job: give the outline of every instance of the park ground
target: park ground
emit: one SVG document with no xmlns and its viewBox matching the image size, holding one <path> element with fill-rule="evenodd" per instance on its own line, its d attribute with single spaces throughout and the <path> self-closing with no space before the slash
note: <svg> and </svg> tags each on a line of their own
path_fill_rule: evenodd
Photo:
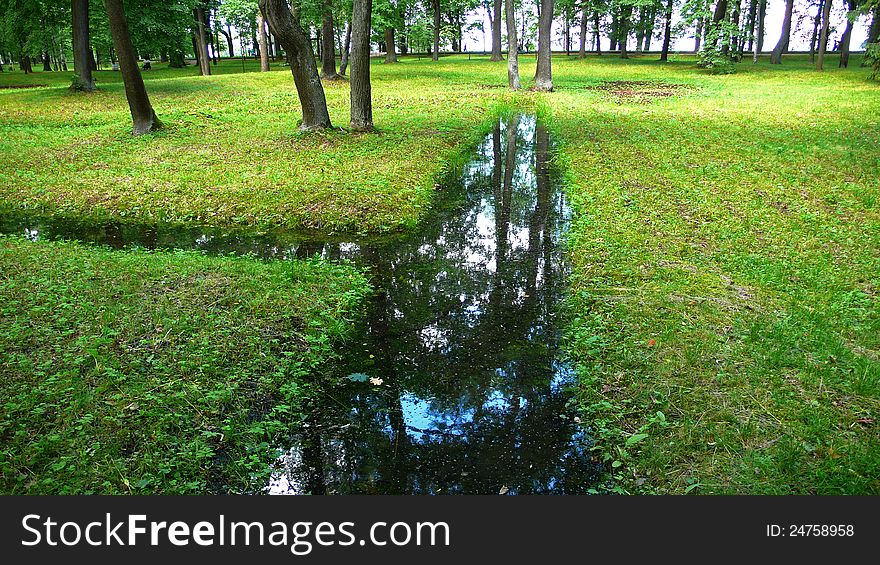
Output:
<svg viewBox="0 0 880 565">
<path fill-rule="evenodd" d="M 43 84 L 42 88 L 0 89 L 0 203 L 62 216 L 196 224 L 304 227 L 341 232 L 385 232 L 417 228 L 445 166 L 477 139 L 494 113 L 509 107 L 533 108 L 547 119 L 560 145 L 556 163 L 564 170 L 574 218 L 567 238 L 573 267 L 568 303 L 570 352 L 580 374 L 577 401 L 609 474 L 601 490 L 636 493 L 879 493 L 880 475 L 880 86 L 863 67 L 837 70 L 835 56 L 817 73 L 804 56 L 787 56 L 783 65 L 741 63 L 735 75 L 710 75 L 683 55 L 664 65 L 648 55 L 631 59 L 555 57 L 553 93 L 507 92 L 505 64 L 464 56 L 373 65 L 375 134 L 297 132 L 298 104 L 288 70 L 257 74 L 255 61 L 222 61 L 211 78 L 160 66 L 145 76 L 163 131 L 133 139 L 121 84 L 113 72 L 97 72 L 99 92 L 89 95 L 68 92 L 70 75 L 2 73 L 0 85 Z M 271 410 L 295 411 L 296 391 L 282 390 L 281 382 L 306 383 L 305 374 L 327 360 L 368 285 L 351 267 L 311 261 L 286 266 L 241 259 L 96 250 L 72 243 L 31 245 L 11 236 L 0 240 L 0 342 L 4 415 L 0 427 L 4 492 L 201 492 L 215 483 L 246 484 L 258 471 L 275 417 L 254 418 L 258 395 Z M 325 83 L 331 118 L 339 127 L 347 124 L 347 82 Z M 285 362 L 263 351 L 261 331 L 289 336 Z M 235 308 L 205 308 L 180 286 L 206 287 L 202 300 L 242 302 Z M 287 310 L 293 321 L 270 318 L 271 329 L 251 327 L 255 318 Z M 235 464 L 221 466 L 241 479 L 215 478 L 218 457 Z M 151 444 L 155 459 L 134 457 L 131 446 Z M 167 321 L 178 318 L 197 335 L 188 340 Z M 522 77 L 534 74 L 534 59 L 522 60 Z M 229 397 L 236 386 L 263 392 Z M 200 365 L 186 370 L 177 365 L 184 358 Z"/>
</svg>

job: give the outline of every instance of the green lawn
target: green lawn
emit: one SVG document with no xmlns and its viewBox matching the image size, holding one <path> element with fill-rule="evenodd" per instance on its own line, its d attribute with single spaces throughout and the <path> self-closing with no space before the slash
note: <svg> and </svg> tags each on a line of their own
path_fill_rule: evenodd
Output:
<svg viewBox="0 0 880 565">
<path fill-rule="evenodd" d="M 576 214 L 568 237 L 572 259 L 570 349 L 581 376 L 582 419 L 597 439 L 596 456 L 609 463 L 611 488 L 628 492 L 755 493 L 880 493 L 880 304 L 880 82 L 871 82 L 857 55 L 849 70 L 838 70 L 833 55 L 823 73 L 814 72 L 805 57 L 787 56 L 783 65 L 741 63 L 735 75 L 715 76 L 699 70 L 687 56 L 662 65 L 649 56 L 625 60 L 593 56 L 585 60 L 554 58 L 555 93 L 507 93 L 505 64 L 460 57 L 372 65 L 376 134 L 325 133 L 304 135 L 296 131 L 299 112 L 289 71 L 240 74 L 240 61 L 223 61 L 218 76 L 197 77 L 194 68 L 148 72 L 147 87 L 166 129 L 157 135 L 132 139 L 121 86 L 108 71 L 97 73 L 101 91 L 90 96 L 66 91 L 69 76 L 2 73 L 0 85 L 26 81 L 49 84 L 49 88 L 0 91 L 0 202 L 62 214 L 125 217 L 157 221 L 323 227 L 334 230 L 386 231 L 412 226 L 431 206 L 432 188 L 446 162 L 479 134 L 484 123 L 499 106 L 529 106 L 547 115 L 562 147 L 558 159 L 567 171 L 569 197 Z M 347 82 L 326 85 L 332 120 L 347 124 Z M 596 89 L 604 81 L 663 81 L 687 86 L 647 100 L 643 84 Z M 534 59 L 523 59 L 522 77 L 534 74 Z M 150 255 L 170 269 L 177 263 Z"/>
<path fill-rule="evenodd" d="M 118 251 L 72 243 L 32 243 L 18 237 L 0 236 L 0 490 L 6 494 L 255 492 L 267 483 L 270 461 L 311 377 L 334 358 L 332 343 L 343 338 L 368 286 L 354 268 L 317 261 L 263 262 L 248 258 L 211 257 L 181 252 Z"/>
</svg>

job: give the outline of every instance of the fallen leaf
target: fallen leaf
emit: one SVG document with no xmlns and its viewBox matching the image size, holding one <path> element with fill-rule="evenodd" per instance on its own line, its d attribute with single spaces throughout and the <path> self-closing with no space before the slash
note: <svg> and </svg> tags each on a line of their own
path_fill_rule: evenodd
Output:
<svg viewBox="0 0 880 565">
<path fill-rule="evenodd" d="M 383 379 L 376 377 L 371 377 L 369 380 L 370 383 L 376 386 L 378 386 L 382 384 L 383 383 Z"/>
<path fill-rule="evenodd" d="M 648 347 L 654 347 L 656 344 L 656 340 L 652 338 L 648 342 Z"/>
</svg>

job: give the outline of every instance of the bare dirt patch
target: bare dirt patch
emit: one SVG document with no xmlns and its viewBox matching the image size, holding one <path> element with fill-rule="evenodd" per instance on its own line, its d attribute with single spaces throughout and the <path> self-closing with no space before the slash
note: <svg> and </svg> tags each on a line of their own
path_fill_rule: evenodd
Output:
<svg viewBox="0 0 880 565">
<path fill-rule="evenodd" d="M 620 104 L 626 103 L 647 104 L 657 100 L 683 94 L 694 89 L 688 85 L 668 83 L 656 81 L 604 81 L 597 85 L 589 88 L 600 91 Z"/>
</svg>

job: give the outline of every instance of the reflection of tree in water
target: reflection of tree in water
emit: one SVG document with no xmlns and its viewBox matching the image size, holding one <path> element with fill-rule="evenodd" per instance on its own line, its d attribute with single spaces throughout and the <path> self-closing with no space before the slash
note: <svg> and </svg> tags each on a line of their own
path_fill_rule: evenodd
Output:
<svg viewBox="0 0 880 565">
<path fill-rule="evenodd" d="M 377 291 L 368 316 L 366 332 L 349 358 L 348 372 L 361 372 L 382 379 L 382 384 L 356 383 L 342 387 L 328 387 L 316 402 L 291 458 L 290 478 L 297 492 L 426 493 L 581 492 L 588 487 L 593 472 L 586 439 L 566 413 L 568 369 L 559 359 L 555 306 L 564 287 L 566 267 L 558 241 L 565 227 L 567 209 L 550 165 L 549 133 L 531 117 L 512 116 L 489 135 L 461 177 L 461 186 L 446 186 L 446 200 L 457 204 L 449 211 L 424 223 L 419 234 L 387 245 L 366 245 L 361 248 L 361 260 L 370 266 Z"/>
</svg>

